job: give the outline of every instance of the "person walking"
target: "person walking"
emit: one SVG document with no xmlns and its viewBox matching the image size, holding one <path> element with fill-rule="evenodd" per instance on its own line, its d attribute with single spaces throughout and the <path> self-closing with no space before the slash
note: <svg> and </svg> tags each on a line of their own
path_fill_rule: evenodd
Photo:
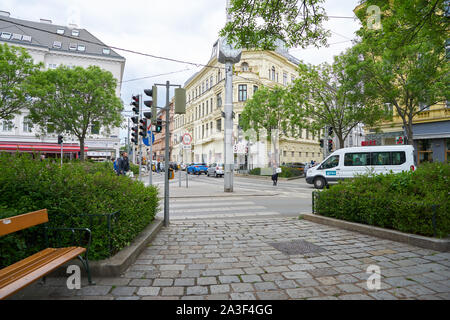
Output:
<svg viewBox="0 0 450 320">
<path fill-rule="evenodd" d="M 274 161 L 272 167 L 273 168 L 273 172 L 272 176 L 273 186 L 277 186 L 278 178 L 278 167 Z"/>
<path fill-rule="evenodd" d="M 158 161 L 157 166 L 157 173 L 160 173 L 161 171 L 161 163 L 162 162 Z"/>
<path fill-rule="evenodd" d="M 113 161 L 113 167 L 116 174 L 119 175 L 117 161 L 114 157 L 112 158 L 111 159 L 112 163 Z"/>
<path fill-rule="evenodd" d="M 126 175 L 126 174 L 130 169 L 128 154 L 125 152 L 124 152 L 118 162 L 118 165 L 119 175 Z"/>
</svg>

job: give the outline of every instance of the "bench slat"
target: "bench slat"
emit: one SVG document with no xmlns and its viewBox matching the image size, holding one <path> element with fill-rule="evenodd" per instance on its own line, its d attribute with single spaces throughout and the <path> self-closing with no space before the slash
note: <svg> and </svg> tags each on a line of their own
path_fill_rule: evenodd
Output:
<svg viewBox="0 0 450 320">
<path fill-rule="evenodd" d="M 57 251 L 50 252 L 46 249 L 39 253 L 46 252 L 43 256 L 38 254 L 34 255 L 28 258 L 35 256 L 38 260 L 35 264 L 30 258 L 29 262 L 29 266 L 25 268 L 20 267 L 22 261 L 7 267 L 9 272 L 4 277 L 0 278 L 1 285 L 0 286 L 0 299 L 3 299 L 13 294 L 19 290 L 41 278 L 60 266 L 69 261 L 84 253 L 87 249 L 80 247 L 68 247 L 70 248 L 53 249 Z M 20 269 L 16 269 L 18 265 Z"/>
<path fill-rule="evenodd" d="M 0 219 L 0 236 L 2 236 L 18 231 L 37 225 L 48 222 L 48 216 L 47 209 L 43 209 L 37 211 L 24 214 L 7 218 Z"/>
</svg>

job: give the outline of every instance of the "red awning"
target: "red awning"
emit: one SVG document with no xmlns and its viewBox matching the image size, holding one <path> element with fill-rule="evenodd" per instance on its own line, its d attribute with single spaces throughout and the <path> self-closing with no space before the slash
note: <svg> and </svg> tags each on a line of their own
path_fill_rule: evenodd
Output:
<svg viewBox="0 0 450 320">
<path fill-rule="evenodd" d="M 8 151 L 31 152 L 40 152 L 57 153 L 61 152 L 61 146 L 57 144 L 41 143 L 10 143 L 0 142 L 0 151 Z M 63 144 L 63 153 L 80 152 L 80 146 L 73 144 Z M 85 147 L 84 150 L 86 152 L 88 151 L 88 147 Z"/>
</svg>

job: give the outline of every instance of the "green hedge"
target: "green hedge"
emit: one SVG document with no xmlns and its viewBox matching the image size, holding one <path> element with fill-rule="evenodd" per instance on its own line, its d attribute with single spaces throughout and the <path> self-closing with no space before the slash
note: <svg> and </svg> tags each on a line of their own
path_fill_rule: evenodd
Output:
<svg viewBox="0 0 450 320">
<path fill-rule="evenodd" d="M 142 182 L 135 181 L 129 177 L 116 175 L 111 162 L 96 163 L 82 162 L 76 162 L 66 163 L 61 169 L 59 162 L 48 159 L 44 161 L 34 160 L 29 154 L 17 155 L 11 155 L 3 153 L 0 157 L 0 219 L 41 209 L 48 209 L 50 227 L 89 227 L 89 220 L 86 214 L 102 214 L 120 211 L 117 221 L 113 222 L 112 249 L 112 254 L 116 253 L 123 248 L 131 243 L 136 236 L 154 219 L 159 204 L 157 187 L 145 187 Z M 43 230 L 37 226 L 28 230 L 19 232 L 0 238 L 0 268 L 19 260 L 43 248 L 44 243 L 41 236 L 35 236 Z M 106 236 L 106 220 L 100 222 L 92 228 L 92 242 L 89 256 L 90 260 L 100 260 L 109 256 L 109 242 Z"/>
<path fill-rule="evenodd" d="M 299 169 L 281 166 L 282 172 L 277 176 L 280 178 L 289 178 L 293 177 L 302 176 L 304 172 Z M 250 175 L 261 175 L 261 168 L 255 168 L 251 170 L 249 172 Z"/>
<path fill-rule="evenodd" d="M 403 232 L 427 236 L 434 236 L 433 221 L 433 205 L 438 205 L 436 212 L 436 235 L 441 238 L 447 237 L 450 233 L 450 198 L 449 194 L 450 178 L 450 164 L 434 163 L 421 165 L 415 172 L 405 172 L 397 174 L 364 175 L 351 180 L 347 180 L 320 192 L 315 203 L 315 211 L 324 216 L 396 230 Z"/>
</svg>

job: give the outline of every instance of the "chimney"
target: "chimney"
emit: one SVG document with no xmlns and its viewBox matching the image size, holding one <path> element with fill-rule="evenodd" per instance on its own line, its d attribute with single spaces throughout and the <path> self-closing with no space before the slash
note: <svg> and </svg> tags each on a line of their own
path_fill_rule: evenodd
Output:
<svg viewBox="0 0 450 320">
<path fill-rule="evenodd" d="M 41 17 L 40 21 L 41 23 L 52 24 L 52 20 L 46 19 L 42 19 Z"/>
<path fill-rule="evenodd" d="M 1 10 L 0 11 L 0 16 L 10 17 L 10 12 L 5 11 Z"/>
</svg>

